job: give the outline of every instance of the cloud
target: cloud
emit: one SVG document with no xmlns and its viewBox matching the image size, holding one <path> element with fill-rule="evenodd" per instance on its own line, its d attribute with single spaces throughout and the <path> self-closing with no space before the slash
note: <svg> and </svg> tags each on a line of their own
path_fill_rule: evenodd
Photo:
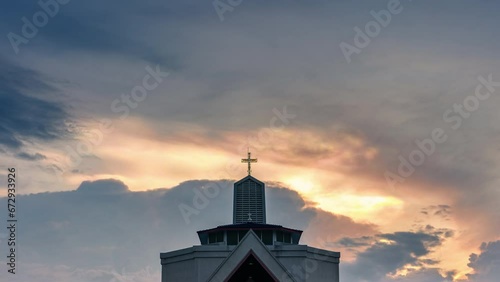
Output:
<svg viewBox="0 0 500 282">
<path fill-rule="evenodd" d="M 71 136 L 65 126 L 65 121 L 71 118 L 65 105 L 61 103 L 42 98 L 43 94 L 48 92 L 52 94 L 58 91 L 47 82 L 43 75 L 37 72 L 11 63 L 0 57 L 0 130 L 2 133 L 0 136 L 0 146 L 4 146 L 7 149 L 13 150 L 20 149 L 25 142 L 42 141 L 52 141 Z M 30 156 L 25 153 L 20 153 L 18 157 L 26 159 L 34 159 Z M 36 153 L 33 158 L 40 158 Z"/>
<path fill-rule="evenodd" d="M 20 255 L 26 258 L 25 278 L 40 276 L 48 281 L 52 279 L 82 281 L 91 276 L 106 281 L 115 277 L 122 277 L 123 281 L 140 281 L 132 279 L 136 273 L 148 273 L 159 276 L 158 253 L 198 244 L 195 231 L 231 222 L 232 181 L 218 181 L 196 180 L 184 182 L 170 189 L 158 189 L 142 192 L 131 192 L 123 182 L 111 179 L 94 181 L 85 181 L 74 191 L 34 194 L 17 196 L 24 204 L 18 213 L 25 227 L 17 236 L 23 246 L 20 250 Z M 355 222 L 347 217 L 333 214 L 315 208 L 305 208 L 305 202 L 297 192 L 272 183 L 267 190 L 268 222 L 305 230 L 301 243 L 337 251 L 343 248 L 358 250 L 355 262 L 344 261 L 341 265 L 341 273 L 344 281 L 446 281 L 433 266 L 437 261 L 426 257 L 447 238 L 446 231 L 429 226 L 420 232 L 378 233 L 374 225 Z M 196 193 L 209 187 L 219 187 L 219 195 L 208 200 L 207 205 L 196 214 L 192 215 L 188 224 L 179 209 L 179 204 L 193 205 Z M 391 280 L 387 276 L 406 266 L 421 267 L 418 271 L 410 271 L 406 280 L 398 276 Z M 423 277 L 440 277 L 444 280 L 435 280 Z M 39 273 L 44 268 L 52 270 L 43 274 Z M 43 258 L 44 264 L 36 266 Z M 479 259 L 474 263 L 487 260 Z M 484 251 L 490 248 L 485 246 Z"/>
<path fill-rule="evenodd" d="M 438 282 L 453 281 L 452 275 L 453 277 L 454 272 L 446 273 L 445 277 L 442 276 L 439 269 L 433 268 L 427 268 L 418 270 L 409 273 L 403 277 L 398 277 L 394 279 L 387 279 L 387 282 L 391 281 L 398 282 Z"/>
<path fill-rule="evenodd" d="M 372 282 L 385 281 L 430 281 L 437 282 L 446 280 L 434 269 L 427 269 L 429 265 L 435 265 L 438 261 L 426 258 L 436 247 L 440 246 L 446 238 L 442 231 L 436 230 L 429 232 L 420 231 L 418 232 L 401 232 L 378 234 L 370 238 L 366 237 L 358 238 L 343 238 L 336 243 L 345 244 L 354 247 L 366 246 L 370 241 L 370 246 L 363 251 L 359 252 L 354 262 L 341 264 L 341 273 L 343 281 L 349 282 L 360 281 L 368 281 Z M 410 272 L 404 277 L 397 273 L 402 270 Z M 439 277 L 436 281 L 435 277 Z"/>
<path fill-rule="evenodd" d="M 492 242 L 483 243 L 480 248 L 481 254 L 471 254 L 469 258 L 470 264 L 469 262 L 468 266 L 474 269 L 474 274 L 468 274 L 469 280 L 476 282 L 489 282 L 498 280 L 500 276 L 500 240 Z"/>
<path fill-rule="evenodd" d="M 128 187 L 122 182 L 117 180 L 111 179 L 106 180 L 88 181 L 84 181 L 78 188 L 75 192 L 94 195 L 107 194 L 117 194 L 124 193 L 128 192 Z"/>
<path fill-rule="evenodd" d="M 141 192 L 131 192 L 123 182 L 111 179 L 105 179 L 94 181 L 85 181 L 74 191 L 18 195 L 19 202 L 24 204 L 17 211 L 18 218 L 22 220 L 17 239 L 19 243 L 18 256 L 23 258 L 22 266 L 23 278 L 42 277 L 36 281 L 107 281 L 115 277 L 116 281 L 142 281 L 132 279 L 142 273 L 149 273 L 154 276 L 160 272 L 159 253 L 199 244 L 196 231 L 232 222 L 232 181 L 217 181 L 197 180 L 187 181 L 169 189 L 157 189 Z M 373 234 L 373 226 L 355 222 L 348 218 L 311 208 L 305 208 L 305 202 L 295 191 L 269 184 L 266 191 L 268 222 L 305 230 L 302 242 L 315 246 L 314 239 L 325 236 L 325 232 L 333 233 L 341 230 L 340 234 L 353 237 L 366 232 Z M 194 203 L 197 192 L 219 187 L 215 197 L 207 198 L 208 202 L 186 221 L 179 209 L 181 203 L 197 209 Z M 0 214 L 0 220 L 5 220 L 4 214 Z M 5 198 L 1 198 L 1 204 L 6 203 Z"/>
<path fill-rule="evenodd" d="M 424 208 L 421 209 L 421 213 L 425 215 L 438 216 L 443 218 L 444 219 L 448 219 L 452 212 L 451 211 L 451 207 L 448 205 L 431 205 L 431 206 Z"/>
<path fill-rule="evenodd" d="M 17 273 L 12 277 L 10 281 L 29 281 L 46 282 L 61 281 L 84 282 L 144 282 L 161 281 L 161 275 L 160 271 L 149 268 L 145 268 L 138 271 L 130 271 L 125 268 L 119 269 L 104 267 L 93 269 L 82 268 L 76 265 L 68 266 L 67 264 L 51 265 L 40 263 L 26 263 L 19 267 Z"/>
<path fill-rule="evenodd" d="M 348 247 L 352 247 L 356 248 L 359 247 L 370 246 L 373 241 L 372 237 L 366 236 L 359 238 L 347 238 L 345 237 L 337 241 L 336 243 L 343 246 Z"/>
<path fill-rule="evenodd" d="M 499 98 L 494 95 L 466 120 L 459 130 L 452 132 L 442 118 L 444 111 L 474 92 L 478 75 L 492 74 L 498 80 L 498 51 L 500 43 L 496 34 L 498 2 L 494 1 L 478 3 L 442 1 L 431 9 L 421 3 L 408 3 L 403 12 L 348 65 L 338 48 L 340 42 L 353 40 L 353 27 L 363 25 L 372 19 L 369 11 L 385 8 L 387 1 L 338 1 L 284 2 L 245 1 L 220 22 L 211 2 L 146 0 L 135 3 L 119 1 L 94 1 L 71 1 L 27 44 L 21 46 L 21 53 L 11 61 L 0 60 L 0 145 L 0 152 L 8 151 L 20 160 L 34 160 L 20 171 L 33 171 L 33 184 L 26 188 L 38 191 L 71 189 L 67 183 L 54 185 L 54 172 L 39 178 L 33 163 L 43 162 L 67 172 L 64 181 L 78 183 L 81 179 L 109 177 L 134 179 L 127 182 L 130 187 L 148 189 L 150 183 L 196 178 L 207 170 L 188 161 L 168 160 L 175 168 L 167 170 L 145 157 L 124 159 L 122 152 L 144 152 L 143 148 L 131 150 L 132 145 L 144 145 L 136 140 L 128 142 L 118 150 L 116 144 L 123 135 L 144 138 L 132 125 L 130 117 L 112 138 L 110 134 L 96 152 L 96 159 L 85 160 L 81 166 L 68 168 L 64 163 L 68 153 L 39 151 L 32 142 L 50 142 L 66 138 L 65 120 L 74 114 L 89 119 L 114 116 L 109 104 L 123 93 L 128 93 L 143 78 L 146 64 L 159 64 L 173 72 L 131 115 L 141 120 L 159 144 L 148 154 L 159 156 L 176 151 L 160 141 L 168 139 L 186 145 L 184 153 L 218 147 L 222 151 L 209 157 L 234 154 L 235 143 L 256 142 L 249 133 L 268 127 L 275 108 L 280 109 L 286 105 L 296 117 L 284 130 L 288 133 L 258 148 L 270 157 L 277 172 L 311 169 L 325 171 L 330 177 L 319 178 L 323 189 L 333 191 L 324 200 L 341 190 L 355 193 L 368 191 L 378 196 L 390 194 L 383 179 L 384 171 L 397 169 L 399 153 L 406 157 L 416 147 L 414 140 L 428 137 L 434 127 L 444 127 L 449 135 L 448 141 L 437 149 L 395 193 L 410 213 L 432 203 L 445 203 L 453 208 L 429 208 L 421 211 L 450 222 L 470 231 L 464 241 L 484 242 L 498 235 L 500 209 L 498 188 L 498 150 Z M 299 226 L 321 228 L 322 232 L 304 234 L 305 239 L 320 242 L 320 233 L 344 237 L 356 231 L 365 234 L 375 232 L 370 224 L 361 225 L 337 214 L 333 224 L 322 224 L 333 216 L 314 209 L 303 209 Z M 10 1 L 7 9 L 2 9 L 2 34 L 21 31 L 23 15 L 30 18 L 39 7 L 35 1 Z M 63 91 L 75 101 L 73 109 L 57 101 L 61 80 L 70 86 Z M 211 211 L 193 216 L 193 222 L 213 220 Z M 105 192 L 94 187 L 79 191 L 81 197 Z M 12 49 L 7 40 L 3 40 L 0 47 L 11 59 Z M 111 202 L 131 193 L 123 192 L 106 195 Z M 364 242 L 345 239 L 342 246 L 352 248 Z M 53 221 L 52 226 L 65 229 L 69 220 Z M 192 138 L 193 128 L 203 128 L 203 135 Z M 292 225 L 293 221 L 284 215 L 279 219 Z M 193 192 L 188 189 L 184 197 L 189 202 Z M 334 237 L 322 239 L 330 243 L 342 238 Z M 98 150 L 112 143 L 106 154 Z M 59 142 L 57 149 L 65 148 L 68 142 Z M 174 135 L 176 131 L 189 137 L 184 139 Z M 154 170 L 155 181 L 146 177 Z M 350 230 L 348 234 L 335 233 L 339 230 Z M 198 175 L 192 176 L 196 166 Z"/>
</svg>

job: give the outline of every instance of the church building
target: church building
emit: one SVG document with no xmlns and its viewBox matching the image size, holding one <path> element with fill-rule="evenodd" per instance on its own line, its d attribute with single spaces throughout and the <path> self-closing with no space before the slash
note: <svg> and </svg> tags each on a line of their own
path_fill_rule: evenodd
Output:
<svg viewBox="0 0 500 282">
<path fill-rule="evenodd" d="M 248 175 L 234 184 L 233 205 L 233 223 L 197 232 L 201 245 L 160 254 L 162 269 L 162 282 L 273 282 L 277 281 L 296 282 L 312 281 L 317 282 L 339 282 L 339 269 L 340 253 L 311 247 L 299 243 L 303 231 L 266 223 L 265 184 L 251 175 L 251 163 L 255 163 L 258 159 L 252 159 L 250 151 L 247 158 L 241 161 L 248 164 Z"/>
</svg>

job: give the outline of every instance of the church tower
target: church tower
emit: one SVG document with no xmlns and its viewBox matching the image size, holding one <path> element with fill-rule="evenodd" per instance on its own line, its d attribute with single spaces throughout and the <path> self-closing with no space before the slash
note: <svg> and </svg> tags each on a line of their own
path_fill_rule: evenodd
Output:
<svg viewBox="0 0 500 282">
<path fill-rule="evenodd" d="M 249 151 L 247 158 L 240 161 L 248 164 L 248 175 L 234 184 L 233 205 L 233 223 L 203 230 L 197 232 L 201 244 L 183 249 L 160 254 L 162 269 L 162 282 L 287 282 L 339 282 L 339 271 L 340 253 L 316 248 L 299 244 L 302 231 L 277 225 L 266 223 L 265 184 L 251 175 L 251 163 L 255 163 L 258 159 L 252 159 Z"/>
<path fill-rule="evenodd" d="M 265 189 L 265 184 L 262 182 L 251 176 L 251 163 L 257 162 L 257 159 L 252 159 L 249 151 L 247 159 L 242 159 L 241 161 L 248 164 L 248 175 L 234 184 L 233 203 L 233 224 L 244 223 L 249 222 L 265 224 L 266 222 Z"/>
</svg>

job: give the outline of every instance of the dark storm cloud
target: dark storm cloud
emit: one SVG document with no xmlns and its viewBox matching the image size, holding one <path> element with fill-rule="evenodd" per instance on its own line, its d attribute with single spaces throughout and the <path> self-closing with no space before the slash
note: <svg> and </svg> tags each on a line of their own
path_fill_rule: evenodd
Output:
<svg viewBox="0 0 500 282">
<path fill-rule="evenodd" d="M 385 281 L 445 281 L 443 277 L 431 269 L 424 269 L 429 265 L 435 265 L 438 261 L 423 258 L 432 252 L 433 249 L 441 245 L 446 238 L 441 231 L 432 229 L 434 231 L 426 232 L 399 232 L 383 234 L 379 234 L 371 238 L 344 238 L 336 243 L 354 246 L 365 246 L 365 242 L 372 242 L 371 246 L 358 254 L 354 263 L 344 263 L 342 266 L 343 276 L 349 281 L 368 281 L 372 282 Z M 425 267 L 406 278 L 394 280 L 386 277 L 387 274 L 392 274 L 406 265 Z M 440 277 L 438 280 L 434 280 L 428 276 Z M 382 239 L 387 241 L 378 241 Z M 419 277 L 414 279 L 410 277 Z"/>
<path fill-rule="evenodd" d="M 51 141 L 70 136 L 64 122 L 70 118 L 66 108 L 63 104 L 41 98 L 39 98 L 49 91 L 57 91 L 51 86 L 45 82 L 43 76 L 36 72 L 13 64 L 1 58 L 0 60 L 0 144 L 9 149 L 18 149 L 22 146 L 24 141 L 40 140 L 45 141 Z M 21 154 L 19 157 L 30 158 L 25 154 Z M 36 96 L 30 94 L 34 92 Z"/>
<path fill-rule="evenodd" d="M 22 206 L 18 211 L 17 216 L 23 219 L 17 240 L 23 245 L 19 249 L 19 256 L 24 258 L 23 263 L 31 266 L 24 271 L 32 277 L 41 266 L 54 271 L 38 281 L 78 281 L 77 273 L 87 278 L 93 271 L 97 277 L 109 280 L 109 276 L 128 275 L 125 273 L 139 273 L 151 270 L 152 274 L 159 272 L 159 253 L 199 244 L 196 231 L 232 222 L 232 182 L 228 181 L 213 182 L 204 180 L 186 181 L 171 189 L 159 189 L 142 192 L 131 192 L 124 183 L 111 179 L 94 181 L 84 181 L 76 191 L 21 195 L 17 197 Z M 346 227 L 342 234 L 352 236 L 357 233 L 356 227 L 363 231 L 367 229 L 367 225 L 354 222 L 346 222 L 343 217 L 309 208 L 304 210 L 305 201 L 294 191 L 270 185 L 266 193 L 268 222 L 280 224 L 291 228 L 304 229 L 308 228 L 312 234 L 317 230 L 309 225 L 319 217 L 322 222 L 329 222 Z M 220 192 L 186 222 L 179 208 L 181 203 L 194 208 L 193 202 L 197 192 L 215 186 L 220 187 Z M 4 214 L 0 214 L 0 220 L 5 220 Z M 5 199 L 0 199 L 2 203 L 6 203 Z"/>
<path fill-rule="evenodd" d="M 144 28 L 150 18 L 162 18 L 169 21 L 176 19 L 178 21 L 187 15 L 195 16 L 201 10 L 199 6 L 183 2 L 173 3 L 168 6 L 159 1 L 128 2 L 118 1 L 88 1 L 82 2 L 70 0 L 67 4 L 59 5 L 58 12 L 43 26 L 39 28 L 36 34 L 28 43 L 19 45 L 20 52 L 27 50 L 34 50 L 41 46 L 48 46 L 62 50 L 93 52 L 107 54 L 120 55 L 125 57 L 139 59 L 158 64 L 175 69 L 179 67 L 179 61 L 168 52 L 167 48 L 153 48 L 148 40 L 141 40 L 130 36 L 130 30 Z M 8 8 L 0 11 L 4 25 L 0 30 L 6 33 L 12 32 L 23 37 L 22 28 L 24 22 L 20 19 L 25 16 L 31 23 L 34 14 L 42 9 L 37 1 L 26 1 L 9 2 Z M 207 8 L 211 7 L 210 3 L 206 3 Z M 9 53 L 15 54 L 10 47 Z"/>
<path fill-rule="evenodd" d="M 371 245 L 372 241 L 373 243 L 373 238 L 368 236 L 363 236 L 365 237 L 357 238 L 343 238 L 337 241 L 336 243 L 342 246 L 344 246 L 350 248 L 362 247 Z"/>
<path fill-rule="evenodd" d="M 125 32 L 122 28 L 116 27 L 116 29 L 109 31 L 96 25 L 96 21 L 91 23 L 86 21 L 82 18 L 73 18 L 62 15 L 55 18 L 53 23 L 43 32 L 44 36 L 59 48 L 64 48 L 70 50 L 79 51 L 77 50 L 96 52 L 115 55 L 120 54 L 129 58 L 135 58 L 144 60 L 152 63 L 164 65 L 164 67 L 176 68 L 179 66 L 174 57 L 167 54 L 160 54 L 145 43 L 120 34 Z M 79 34 L 75 37 L 68 37 L 67 35 L 72 33 Z M 103 18 L 99 18 L 98 22 L 108 22 Z M 85 17 L 81 13 L 79 17 Z"/>
<path fill-rule="evenodd" d="M 469 275 L 469 280 L 477 282 L 486 282 L 497 281 L 500 276 L 500 240 L 492 242 L 483 243 L 480 248 L 481 253 L 477 254 L 471 254 L 469 258 L 469 262 L 468 266 L 474 269 L 475 274 Z"/>
</svg>

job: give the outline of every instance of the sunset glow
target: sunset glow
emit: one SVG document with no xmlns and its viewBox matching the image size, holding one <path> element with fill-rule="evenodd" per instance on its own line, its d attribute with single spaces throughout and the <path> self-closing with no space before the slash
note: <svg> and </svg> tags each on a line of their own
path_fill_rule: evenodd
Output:
<svg viewBox="0 0 500 282">
<path fill-rule="evenodd" d="M 8 1 L 1 10 L 3 39 L 0 43 L 0 221 L 4 224 L 18 215 L 16 267 L 19 272 L 8 281 L 128 281 L 141 282 L 160 281 L 159 253 L 200 244 L 197 231 L 232 223 L 234 183 L 250 175 L 266 184 L 264 195 L 259 181 L 246 185 L 248 197 L 266 200 L 265 210 L 253 211 L 273 224 L 303 231 L 299 243 L 340 253 L 340 282 L 495 282 L 500 276 L 500 113 L 499 1 L 383 1 L 201 1 L 38 1 Z M 0 231 L 0 281 L 7 272 L 8 231 Z M 250 172 L 244 160 L 250 152 L 253 159 Z M 237 215 L 244 221 L 249 209 Z M 209 244 L 221 243 L 221 235 Z M 17 196 L 16 207 L 8 205 Z"/>
</svg>

